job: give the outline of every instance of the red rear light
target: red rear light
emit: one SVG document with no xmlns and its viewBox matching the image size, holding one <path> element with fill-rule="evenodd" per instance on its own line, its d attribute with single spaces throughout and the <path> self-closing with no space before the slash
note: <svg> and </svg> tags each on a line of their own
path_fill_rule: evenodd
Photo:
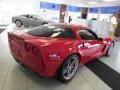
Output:
<svg viewBox="0 0 120 90">
<path fill-rule="evenodd" d="M 34 48 L 32 49 L 34 54 L 37 55 L 38 55 L 39 52 L 37 48 L 36 47 L 32 47 Z"/>
<path fill-rule="evenodd" d="M 33 44 L 26 43 L 25 46 L 26 51 L 29 52 L 33 53 L 34 55 L 38 55 L 39 52 L 36 46 L 32 45 Z"/>
<path fill-rule="evenodd" d="M 27 43 L 26 42 L 25 47 L 26 51 L 30 52 L 32 49 L 32 45 Z"/>
</svg>

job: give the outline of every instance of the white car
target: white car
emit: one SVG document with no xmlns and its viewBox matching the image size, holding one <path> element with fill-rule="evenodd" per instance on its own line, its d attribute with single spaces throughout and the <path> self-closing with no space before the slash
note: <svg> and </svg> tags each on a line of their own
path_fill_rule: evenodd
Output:
<svg viewBox="0 0 120 90">
<path fill-rule="evenodd" d="M 26 14 L 27 15 L 22 15 L 16 16 L 12 18 L 12 22 L 16 24 L 16 26 L 21 27 L 22 25 L 27 26 L 38 26 L 50 23 L 52 23 L 52 21 L 46 20 L 39 16 L 38 15 Z"/>
</svg>

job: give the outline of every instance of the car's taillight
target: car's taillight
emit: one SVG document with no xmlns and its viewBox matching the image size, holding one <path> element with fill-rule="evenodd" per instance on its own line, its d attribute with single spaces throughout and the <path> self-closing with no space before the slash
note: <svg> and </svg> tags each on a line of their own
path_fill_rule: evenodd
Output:
<svg viewBox="0 0 120 90">
<path fill-rule="evenodd" d="M 25 43 L 25 47 L 26 51 L 34 54 L 34 55 L 38 55 L 39 52 L 36 46 L 33 45 L 28 43 Z"/>
<path fill-rule="evenodd" d="M 27 43 L 25 43 L 25 48 L 27 52 L 30 52 L 32 49 L 32 45 Z"/>
<path fill-rule="evenodd" d="M 32 52 L 33 50 L 33 54 L 38 55 L 39 52 L 37 48 L 35 47 L 33 47 Z"/>
</svg>

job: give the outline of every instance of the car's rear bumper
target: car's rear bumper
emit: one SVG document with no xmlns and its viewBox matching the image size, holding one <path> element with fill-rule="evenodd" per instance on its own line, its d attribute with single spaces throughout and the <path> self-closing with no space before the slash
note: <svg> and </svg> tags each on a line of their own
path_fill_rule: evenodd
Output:
<svg viewBox="0 0 120 90">
<path fill-rule="evenodd" d="M 52 53 L 49 53 L 42 48 L 27 41 L 25 41 L 23 37 L 19 37 L 16 35 L 9 33 L 8 36 L 9 45 L 11 53 L 16 60 L 18 62 L 22 64 L 26 67 L 37 73 L 41 76 L 46 77 L 51 77 L 55 76 L 56 72 L 60 66 L 62 62 L 64 59 L 60 57 L 61 58 L 51 58 L 49 55 Z"/>
<path fill-rule="evenodd" d="M 41 60 L 40 59 L 36 64 L 36 62 L 35 62 L 34 61 L 32 66 L 31 63 L 28 62 L 34 60 L 34 56 L 33 58 L 31 57 L 27 58 L 29 57 L 25 57 L 23 58 L 17 55 L 13 52 L 11 50 L 11 53 L 17 62 L 23 65 L 27 68 L 40 75 L 40 76 L 47 77 L 53 77 L 53 74 L 50 73 L 46 71 L 47 66 L 46 68 Z M 36 65 L 36 66 L 35 68 L 35 63 Z M 39 68 L 38 66 L 39 64 Z"/>
<path fill-rule="evenodd" d="M 34 72 L 43 77 L 49 77 L 47 78 L 54 77 L 56 75 L 57 71 L 59 68 L 61 64 L 60 63 L 60 62 L 55 61 L 51 62 L 53 61 L 47 61 L 46 63 L 46 60 L 43 60 L 39 58 L 36 58 L 28 54 L 29 55 L 24 56 L 24 58 L 18 55 L 14 52 L 11 50 L 11 53 L 12 55 L 18 63 L 22 64 L 23 66 L 29 69 Z"/>
</svg>

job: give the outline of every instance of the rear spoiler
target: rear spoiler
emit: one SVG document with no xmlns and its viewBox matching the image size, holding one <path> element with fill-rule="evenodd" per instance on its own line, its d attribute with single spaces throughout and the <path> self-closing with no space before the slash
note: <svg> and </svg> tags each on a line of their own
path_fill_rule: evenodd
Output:
<svg viewBox="0 0 120 90">
<path fill-rule="evenodd" d="M 12 32 L 8 32 L 8 38 L 14 38 L 19 40 L 23 40 L 25 39 L 17 35 Z"/>
</svg>

